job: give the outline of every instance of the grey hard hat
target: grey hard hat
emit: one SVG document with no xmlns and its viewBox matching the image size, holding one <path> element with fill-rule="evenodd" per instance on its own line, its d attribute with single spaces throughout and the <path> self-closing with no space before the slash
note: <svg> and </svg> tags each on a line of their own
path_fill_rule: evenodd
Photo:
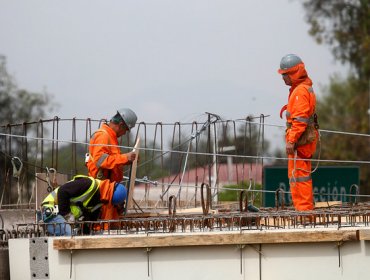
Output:
<svg viewBox="0 0 370 280">
<path fill-rule="evenodd" d="M 137 121 L 137 117 L 135 113 L 135 112 L 128 108 L 122 108 L 118 110 L 117 111 L 117 112 L 120 116 L 124 122 L 127 126 L 129 131 L 131 130 L 131 128 L 135 127 L 136 121 Z"/>
<path fill-rule="evenodd" d="M 286 70 L 290 69 L 290 68 L 295 66 L 302 62 L 301 58 L 298 56 L 294 54 L 287 54 L 289 55 L 285 55 L 281 60 L 280 64 L 280 68 L 278 72 L 282 74 L 282 73 L 286 72 Z"/>
</svg>

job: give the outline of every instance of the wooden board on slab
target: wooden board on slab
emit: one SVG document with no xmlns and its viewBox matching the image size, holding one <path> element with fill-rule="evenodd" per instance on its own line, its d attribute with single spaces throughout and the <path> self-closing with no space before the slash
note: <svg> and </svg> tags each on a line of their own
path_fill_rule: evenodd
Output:
<svg viewBox="0 0 370 280">
<path fill-rule="evenodd" d="M 296 243 L 344 242 L 347 241 L 359 241 L 359 235 L 358 230 L 352 229 L 343 229 L 339 230 L 335 228 L 331 229 L 293 230 L 257 231 L 219 233 L 206 233 L 172 234 L 148 235 L 96 236 L 88 236 L 69 238 L 57 238 L 53 239 L 53 248 L 57 250 L 101 249 L 110 249 L 168 247 L 185 246 L 239 245 L 244 244 L 273 244 Z"/>
<path fill-rule="evenodd" d="M 132 163 L 131 168 L 129 185 L 128 194 L 127 205 L 127 209 L 128 209 L 132 208 L 134 203 L 133 201 L 133 197 L 135 185 L 136 176 L 137 164 L 139 153 L 140 138 L 138 137 L 133 150 L 136 154 L 136 158 L 135 159 Z"/>
<path fill-rule="evenodd" d="M 315 202 L 315 208 L 327 208 L 337 206 L 342 206 L 342 201 L 328 201 L 326 202 Z"/>
</svg>

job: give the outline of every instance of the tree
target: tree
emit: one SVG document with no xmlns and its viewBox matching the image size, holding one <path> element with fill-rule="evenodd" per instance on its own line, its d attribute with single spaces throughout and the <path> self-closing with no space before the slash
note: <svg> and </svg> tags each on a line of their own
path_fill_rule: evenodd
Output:
<svg viewBox="0 0 370 280">
<path fill-rule="evenodd" d="M 7 72 L 6 60 L 5 56 L 0 55 L 0 104 L 1 108 L 0 115 L 1 125 L 28 122 L 33 120 L 36 121 L 44 117 L 47 112 L 53 109 L 52 99 L 50 95 L 46 93 L 32 93 L 23 89 L 19 89 L 13 77 Z"/>
<path fill-rule="evenodd" d="M 328 44 L 331 48 L 335 58 L 344 63 L 349 63 L 353 69 L 360 81 L 364 81 L 367 85 L 370 77 L 370 0 L 351 0 L 353 1 L 343 0 L 330 1 L 322 0 L 306 0 L 303 4 L 307 15 L 306 19 L 311 27 L 309 32 L 316 40 L 319 44 L 324 43 Z"/>
<path fill-rule="evenodd" d="M 13 77 L 8 73 L 5 56 L 0 55 L 0 131 L 5 134 L 20 135 L 29 135 L 32 129 L 37 129 L 36 126 L 28 125 L 33 121 L 37 121 L 43 118 L 48 110 L 53 110 L 52 97 L 46 93 L 32 93 L 23 89 L 19 89 Z M 11 187 L 12 179 L 10 170 L 12 166 L 10 162 L 13 157 L 18 157 L 23 162 L 27 163 L 34 153 L 34 149 L 27 143 L 27 138 L 8 136 L 1 135 L 0 140 L 1 153 L 0 166 L 1 171 L 0 176 L 2 183 L 0 190 L 3 195 L 2 200 L 3 203 L 11 203 L 15 200 L 10 196 L 10 191 L 16 189 Z M 29 179 L 34 178 L 34 174 L 28 174 L 28 167 L 25 166 L 20 178 L 18 180 L 27 186 L 27 194 L 29 190 Z"/>
<path fill-rule="evenodd" d="M 326 93 L 318 103 L 317 110 L 321 127 L 325 129 L 367 134 L 370 130 L 370 123 L 368 115 L 370 78 L 370 0 L 355 0 L 351 1 L 345 0 L 330 1 L 320 0 L 306 0 L 303 4 L 306 11 L 306 19 L 310 26 L 310 33 L 319 44 L 324 43 L 329 45 L 335 58 L 351 67 L 348 77 L 343 79 L 336 75 L 332 77 Z M 323 135 L 323 141 L 322 158 L 350 160 L 369 160 L 370 150 L 369 137 L 360 137 L 344 136 L 337 134 Z M 369 179 L 370 175 L 370 167 L 366 165 L 361 165 L 361 174 L 366 194 L 370 191 Z"/>
<path fill-rule="evenodd" d="M 351 77 L 346 80 L 343 80 L 335 74 L 331 79 L 328 92 L 320 101 L 317 111 L 321 128 L 337 131 L 358 132 L 366 133 L 367 119 L 362 117 L 361 112 L 366 110 L 367 104 L 361 100 L 361 95 L 359 92 L 357 79 Z M 345 135 L 334 133 L 326 133 L 322 135 L 323 150 L 322 148 L 322 157 L 330 159 L 361 160 L 369 160 L 369 143 L 367 138 L 354 135 Z"/>
</svg>

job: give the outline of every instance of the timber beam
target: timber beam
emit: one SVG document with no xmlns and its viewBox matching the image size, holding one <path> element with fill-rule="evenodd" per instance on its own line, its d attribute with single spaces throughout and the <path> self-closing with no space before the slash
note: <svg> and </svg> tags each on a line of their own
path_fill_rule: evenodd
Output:
<svg viewBox="0 0 370 280">
<path fill-rule="evenodd" d="M 362 240 L 370 240 L 370 230 L 348 229 L 322 229 L 320 230 L 288 230 L 266 231 L 231 232 L 186 233 L 159 234 L 147 235 L 111 235 L 89 236 L 59 237 L 53 239 L 53 248 L 57 250 L 73 250 L 96 249 L 111 249 L 166 247 L 193 246 L 210 246 L 235 245 L 258 244 L 304 243 L 333 242 L 358 241 L 361 233 Z"/>
</svg>

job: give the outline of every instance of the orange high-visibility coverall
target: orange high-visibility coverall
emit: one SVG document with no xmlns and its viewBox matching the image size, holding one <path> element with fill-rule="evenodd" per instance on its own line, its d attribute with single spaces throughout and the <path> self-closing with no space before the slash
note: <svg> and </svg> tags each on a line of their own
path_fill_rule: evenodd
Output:
<svg viewBox="0 0 370 280">
<path fill-rule="evenodd" d="M 110 128 L 107 124 L 103 124 L 100 129 L 95 132 L 90 140 L 89 153 L 89 158 L 87 165 L 89 176 L 100 179 L 108 179 L 115 182 L 121 182 L 123 178 L 123 165 L 130 163 L 126 154 L 121 154 L 120 148 L 118 146 L 118 141 L 117 136 L 114 130 Z M 119 219 L 119 214 L 116 207 L 115 207 L 110 203 L 102 206 L 101 219 L 107 220 L 112 219 Z M 98 178 L 99 168 L 103 174 L 103 178 Z"/>
<path fill-rule="evenodd" d="M 100 200 L 103 204 L 101 210 L 101 216 L 105 215 L 105 217 L 100 217 L 101 219 L 106 220 L 117 219 L 119 215 L 117 211 L 118 207 L 117 209 L 113 204 L 112 206 L 112 199 L 116 183 L 116 182 L 105 179 L 107 180 L 101 180 L 99 186 L 100 196 Z M 105 223 L 103 227 L 99 224 L 94 225 L 94 230 L 99 230 L 113 228 L 118 225 L 115 224 L 117 223 L 110 223 L 109 225 Z"/>
<path fill-rule="evenodd" d="M 315 112 L 316 100 L 314 92 L 312 88 L 312 82 L 307 73 L 303 62 L 287 70 L 279 70 L 280 74 L 288 74 L 292 83 L 289 93 L 286 115 L 287 122 L 286 137 L 286 142 L 296 143 L 306 128 L 310 117 L 312 122 L 312 117 Z M 316 145 L 318 140 L 318 133 L 315 129 L 316 137 L 313 142 L 296 147 L 296 159 L 294 154 L 288 154 L 288 175 L 294 208 L 299 211 L 312 210 L 314 207 L 313 190 L 311 174 L 311 161 L 306 159 L 311 159 L 316 149 Z"/>
<path fill-rule="evenodd" d="M 107 204 L 111 204 L 112 199 L 116 182 L 112 182 L 109 180 L 101 180 L 99 186 L 100 196 L 100 200 L 103 204 L 103 205 Z"/>
</svg>

